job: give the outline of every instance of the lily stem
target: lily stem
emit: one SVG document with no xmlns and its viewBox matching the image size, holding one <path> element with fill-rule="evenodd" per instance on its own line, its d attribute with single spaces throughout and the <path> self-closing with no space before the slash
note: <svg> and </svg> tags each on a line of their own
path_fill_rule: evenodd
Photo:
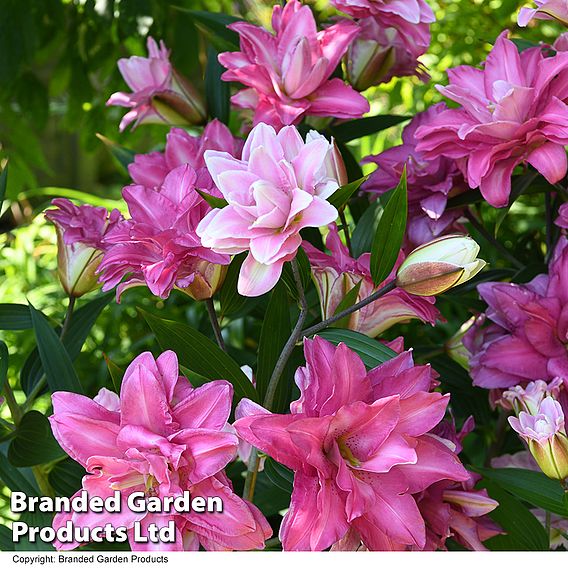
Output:
<svg viewBox="0 0 568 568">
<path fill-rule="evenodd" d="M 396 288 L 396 281 L 392 281 L 383 287 L 364 299 L 350 307 L 315 325 L 302 331 L 301 336 L 308 336 L 313 335 L 360 309 L 380 298 Z"/>
<path fill-rule="evenodd" d="M 349 227 L 346 218 L 344 209 L 339 209 L 339 217 L 341 221 L 342 225 L 342 229 L 345 237 L 346 245 L 348 249 L 351 256 L 353 255 L 352 250 L 350 234 Z"/>
<path fill-rule="evenodd" d="M 273 405 L 276 392 L 282 374 L 298 340 L 303 336 L 302 329 L 308 313 L 308 306 L 296 258 L 291 263 L 292 272 L 298 293 L 298 299 L 300 307 L 300 311 L 297 322 L 282 351 L 277 361 L 269 381 L 263 404 L 266 409 L 271 410 Z M 253 447 L 250 456 L 243 494 L 243 498 L 251 502 L 253 500 L 256 481 L 258 472 L 259 461 L 258 450 Z"/>
<path fill-rule="evenodd" d="M 223 339 L 221 330 L 217 316 L 213 301 L 210 297 L 205 302 L 207 310 L 211 324 L 216 340 L 220 348 L 224 351 L 226 351 L 226 347 Z"/>
</svg>

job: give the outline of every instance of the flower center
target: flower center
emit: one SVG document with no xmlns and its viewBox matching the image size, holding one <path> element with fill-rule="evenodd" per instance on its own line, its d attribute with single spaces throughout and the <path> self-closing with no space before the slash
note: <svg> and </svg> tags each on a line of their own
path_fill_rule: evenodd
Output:
<svg viewBox="0 0 568 568">
<path fill-rule="evenodd" d="M 339 438 L 337 442 L 340 454 L 352 467 L 360 467 L 360 461 L 355 457 L 345 441 L 345 439 Z"/>
</svg>

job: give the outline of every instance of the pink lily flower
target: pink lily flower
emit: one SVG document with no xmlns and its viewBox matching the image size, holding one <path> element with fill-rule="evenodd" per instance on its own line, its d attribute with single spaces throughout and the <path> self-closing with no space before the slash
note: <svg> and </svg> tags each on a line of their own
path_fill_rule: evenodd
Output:
<svg viewBox="0 0 568 568">
<path fill-rule="evenodd" d="M 375 163 L 378 167 L 362 186 L 364 190 L 381 195 L 398 185 L 405 165 L 406 167 L 409 206 L 408 211 L 407 239 L 410 250 L 445 234 L 465 231 L 458 221 L 462 215 L 462 210 L 445 211 L 448 197 L 461 193 L 467 188 L 464 178 L 455 161 L 442 156 L 428 158 L 416 148 L 417 142 L 415 135 L 417 129 L 427 125 L 448 109 L 444 103 L 439 103 L 416 115 L 404 129 L 402 135 L 402 145 L 388 149 L 380 154 L 364 158 L 362 163 Z"/>
<path fill-rule="evenodd" d="M 415 367 L 410 352 L 405 352 L 367 373 L 360 358 L 343 344 L 337 346 L 317 337 L 304 343 L 306 366 L 298 369 L 295 379 L 302 396 L 291 404 L 291 415 L 257 413 L 238 420 L 233 425 L 241 437 L 295 472 L 291 505 L 279 531 L 284 550 L 323 550 L 338 542 L 352 529 L 369 550 L 389 550 L 415 546 L 422 549 L 426 543 L 425 525 L 414 496 L 433 484 L 444 479 L 464 481 L 470 477 L 452 450 L 438 438 L 427 433 L 443 418 L 449 397 L 429 391 L 433 380 L 429 366 Z"/>
<path fill-rule="evenodd" d="M 518 19 L 518 25 L 525 28 L 532 19 L 555 20 L 567 26 L 568 26 L 568 0 L 535 0 L 536 8 L 523 7 L 519 12 Z"/>
<path fill-rule="evenodd" d="M 564 229 L 568 229 L 568 203 L 565 203 L 560 206 L 558 213 L 558 217 L 555 221 L 556 225 Z"/>
<path fill-rule="evenodd" d="M 149 188 L 158 189 L 163 183 L 165 178 L 169 172 L 178 167 L 187 164 L 196 171 L 197 177 L 196 186 L 210 193 L 215 194 L 213 182 L 205 164 L 204 155 L 206 150 L 224 151 L 238 158 L 242 147 L 242 140 L 233 137 L 228 127 L 216 119 L 206 125 L 201 136 L 193 136 L 181 128 L 172 128 L 168 134 L 164 152 L 155 152 L 135 155 L 134 162 L 128 165 L 129 174 L 135 183 Z"/>
<path fill-rule="evenodd" d="M 246 296 L 259 296 L 273 288 L 279 279 L 285 262 L 293 259 L 302 243 L 300 230 L 306 227 L 319 227 L 335 221 L 338 210 L 325 200 L 340 187 L 337 159 L 334 145 L 314 131 L 309 133 L 305 143 L 294 126 L 284 127 L 277 134 L 272 126 L 262 123 L 254 127 L 247 139 L 242 152 L 242 159 L 237 159 L 225 152 L 209 150 L 205 152 L 205 161 L 214 182 L 228 203 L 226 207 L 209 211 L 197 227 L 196 232 L 204 246 L 220 254 L 237 254 L 248 251 L 248 255 L 241 268 L 238 284 L 239 294 Z"/>
<path fill-rule="evenodd" d="M 211 250 L 204 245 L 196 234 L 196 228 L 211 208 L 195 189 L 198 174 L 188 165 L 182 165 L 168 173 L 159 189 L 155 190 L 139 185 L 126 186 L 123 190 L 123 197 L 127 203 L 131 218 L 119 224 L 104 237 L 105 250 L 103 258 L 98 270 L 105 291 L 117 287 L 117 299 L 127 289 L 134 286 L 146 285 L 154 295 L 166 299 L 174 287 L 184 290 L 195 299 L 209 298 L 220 285 L 230 258 L 227 254 L 220 254 Z"/>
<path fill-rule="evenodd" d="M 419 141 L 417 148 L 428 159 L 444 156 L 460 161 L 460 166 L 471 189 L 478 186 L 484 198 L 494 207 L 507 206 L 511 189 L 511 175 L 518 164 L 529 163 L 551 183 L 557 183 L 566 173 L 568 164 L 565 147 L 568 143 L 568 107 L 565 103 L 568 80 L 568 53 L 560 52 L 548 58 L 539 47 L 526 50 L 520 53 L 504 31 L 498 38 L 482 70 L 463 65 L 448 71 L 450 83 L 447 87 L 437 86 L 442 94 L 460 104 L 461 108 L 445 110 L 426 125 L 419 127 L 415 134 Z"/>
<path fill-rule="evenodd" d="M 398 27 L 402 25 L 406 26 L 408 30 L 421 23 L 431 23 L 435 21 L 434 13 L 425 0 L 331 0 L 331 5 L 355 18 L 364 18 L 370 16 L 375 16 L 383 26 Z"/>
<path fill-rule="evenodd" d="M 116 92 L 107 101 L 108 106 L 119 106 L 132 109 L 122 119 L 119 126 L 121 132 L 129 125 L 134 122 L 133 128 L 144 123 L 189 124 L 199 124 L 205 121 L 206 115 L 204 104 L 200 96 L 190 83 L 174 69 L 169 60 L 169 51 L 162 40 L 159 45 L 149 36 L 147 42 L 148 58 L 136 56 L 120 59 L 118 63 L 119 70 L 132 93 Z"/>
<path fill-rule="evenodd" d="M 143 530 L 150 522 L 161 526 L 171 520 L 175 521 L 177 538 L 174 544 L 143 545 L 130 539 L 132 550 L 197 550 L 200 544 L 206 549 L 243 550 L 262 548 L 272 532 L 267 522 L 255 506 L 241 499 L 233 493 L 230 482 L 221 470 L 235 457 L 238 441 L 236 435 L 230 431 L 227 422 L 231 409 L 232 387 L 227 381 L 214 381 L 195 389 L 179 373 L 177 357 L 173 351 L 166 351 L 156 359 L 148 351 L 137 357 L 126 370 L 121 387 L 120 397 L 103 388 L 94 400 L 75 393 L 57 392 L 52 395 L 54 414 L 50 418 L 53 434 L 64 450 L 87 470 L 82 486 L 90 496 L 107 497 L 120 490 L 122 505 L 120 513 L 58 513 L 53 522 L 54 529 L 70 520 L 78 527 L 104 526 L 108 522 L 115 526 L 132 527 L 135 521 L 141 522 Z M 127 496 L 136 491 L 143 491 L 147 496 L 181 496 L 184 490 L 190 490 L 192 497 L 221 496 L 224 507 L 223 514 L 207 513 L 133 513 L 126 505 Z M 76 543 L 66 544 L 58 543 L 58 549 L 76 548 Z"/>
<path fill-rule="evenodd" d="M 326 319 L 334 315 L 341 302 L 347 293 L 360 283 L 359 291 L 356 301 L 360 301 L 396 278 L 396 272 L 404 257 L 402 252 L 391 274 L 384 282 L 375 287 L 370 272 L 370 254 L 366 253 L 355 259 L 351 258 L 348 248 L 341 242 L 336 224 L 331 224 L 326 241 L 326 247 L 333 254 L 329 255 L 320 251 L 307 242 L 303 244 L 309 258 L 320 301 L 322 319 Z M 351 315 L 347 324 L 348 328 L 374 338 L 394 325 L 414 319 L 433 325 L 441 315 L 435 307 L 435 298 L 414 296 L 398 288 Z"/>
<path fill-rule="evenodd" d="M 274 6 L 272 16 L 273 35 L 263 28 L 244 22 L 237 22 L 227 26 L 240 35 L 241 52 L 228 52 L 220 54 L 219 61 L 227 70 L 222 76 L 222 80 L 239 82 L 247 87 L 232 97 L 232 101 L 237 107 L 254 110 L 254 125 L 264 122 L 278 129 L 285 125 L 298 124 L 305 115 L 342 118 L 358 118 L 370 110 L 367 100 L 338 78 L 330 78 L 348 47 L 359 31 L 354 22 L 343 20 L 318 32 L 315 19 L 309 7 L 296 0 L 289 0 L 283 8 L 279 5 Z"/>
<path fill-rule="evenodd" d="M 469 365 L 474 384 L 484 388 L 506 388 L 540 379 L 550 382 L 556 378 L 568 376 L 568 308 L 568 285 L 566 280 L 568 275 L 568 241 L 561 239 L 549 267 L 549 273 L 540 275 L 525 285 L 495 282 L 479 284 L 478 289 L 481 296 L 489 305 L 485 317 L 493 323 L 485 328 L 480 328 L 481 321 L 467 332 L 464 338 L 464 344 L 471 354 Z"/>
</svg>

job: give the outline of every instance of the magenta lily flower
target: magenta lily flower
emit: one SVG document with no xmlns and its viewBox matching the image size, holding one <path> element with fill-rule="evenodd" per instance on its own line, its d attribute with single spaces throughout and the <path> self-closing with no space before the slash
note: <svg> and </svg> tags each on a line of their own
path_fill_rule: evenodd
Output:
<svg viewBox="0 0 568 568">
<path fill-rule="evenodd" d="M 147 42 L 148 58 L 136 56 L 120 59 L 118 63 L 119 70 L 132 93 L 116 92 L 107 101 L 108 106 L 119 106 L 132 109 L 122 119 L 119 127 L 121 131 L 134 122 L 133 128 L 143 123 L 198 124 L 204 122 L 206 115 L 204 104 L 200 96 L 190 83 L 174 69 L 169 60 L 169 51 L 162 40 L 159 45 L 149 36 Z"/>
<path fill-rule="evenodd" d="M 531 164 L 551 183 L 556 183 L 566 175 L 568 163 L 565 148 L 568 143 L 568 107 L 565 103 L 568 80 L 568 53 L 562 51 L 548 58 L 540 47 L 525 50 L 520 55 L 516 47 L 504 31 L 498 38 L 482 69 L 465 66 L 457 67 L 448 71 L 450 83 L 448 87 L 437 87 L 440 92 L 462 106 L 441 113 L 426 125 L 419 127 L 415 134 L 419 141 L 417 148 L 427 160 L 444 156 L 458 160 L 470 187 L 478 187 L 486 200 L 495 207 L 507 206 L 511 189 L 511 176 L 516 166 L 525 163 Z"/>
<path fill-rule="evenodd" d="M 335 146 L 315 131 L 309 133 L 305 143 L 294 126 L 283 127 L 277 134 L 272 126 L 261 123 L 251 131 L 244 146 L 241 159 L 236 159 L 228 153 L 210 150 L 205 152 L 205 161 L 214 182 L 228 203 L 226 207 L 210 211 L 199 224 L 196 231 L 203 245 L 220 254 L 235 254 L 249 252 L 241 268 L 238 284 L 239 293 L 245 296 L 259 296 L 273 288 L 280 277 L 285 262 L 293 259 L 302 242 L 300 230 L 306 227 L 318 227 L 326 225 L 337 218 L 337 209 L 325 200 L 339 188 L 342 168 L 338 166 Z"/>
<path fill-rule="evenodd" d="M 213 182 L 205 164 L 204 155 L 206 150 L 224 151 L 238 158 L 242 147 L 242 140 L 233 137 L 228 127 L 216 119 L 206 125 L 201 136 L 193 136 L 181 128 L 172 128 L 168 134 L 164 152 L 152 152 L 148 154 L 137 154 L 132 162 L 128 167 L 129 174 L 135 183 L 149 188 L 158 189 L 163 183 L 168 173 L 179 166 L 188 165 L 195 170 L 197 175 L 196 186 L 210 193 L 215 194 Z"/>
<path fill-rule="evenodd" d="M 394 280 L 398 268 L 404 259 L 402 253 L 392 272 L 383 283 L 375 286 L 370 275 L 370 254 L 366 253 L 355 259 L 351 258 L 348 248 L 341 242 L 336 225 L 332 223 L 325 243 L 331 255 L 321 252 L 306 241 L 303 246 L 308 255 L 320 300 L 322 319 L 326 319 L 334 315 L 345 295 L 356 285 L 360 285 L 357 301 L 361 301 L 386 284 Z M 440 314 L 435 305 L 435 298 L 414 296 L 398 288 L 352 314 L 347 324 L 348 328 L 374 338 L 394 325 L 414 319 L 434 325 Z"/>
<path fill-rule="evenodd" d="M 426 126 L 447 109 L 445 103 L 439 103 L 416 115 L 404 129 L 402 135 L 402 145 L 388 149 L 380 154 L 364 158 L 363 163 L 375 163 L 378 167 L 362 186 L 364 190 L 381 195 L 398 185 L 405 165 L 406 167 L 409 208 L 408 212 L 407 239 L 411 249 L 445 234 L 465 231 L 458 220 L 464 212 L 459 209 L 446 212 L 447 198 L 462 192 L 467 188 L 464 178 L 455 160 L 441 156 L 429 158 L 416 149 L 417 142 L 415 135 L 418 128 Z"/>
<path fill-rule="evenodd" d="M 342 118 L 358 118 L 370 110 L 367 100 L 338 78 L 330 78 L 348 47 L 359 31 L 355 22 L 342 20 L 318 32 L 315 19 L 308 5 L 303 5 L 297 0 L 289 0 L 283 8 L 279 5 L 274 6 L 272 16 L 273 35 L 263 28 L 244 22 L 237 22 L 227 26 L 240 35 L 241 52 L 228 52 L 220 54 L 219 61 L 227 70 L 222 76 L 222 80 L 239 82 L 247 87 L 232 97 L 232 102 L 238 107 L 254 111 L 254 125 L 264 122 L 278 129 L 285 125 L 298 124 L 305 115 Z"/>
<path fill-rule="evenodd" d="M 226 381 L 214 381 L 195 389 L 179 373 L 177 356 L 169 350 L 156 359 L 148 352 L 137 357 L 126 370 L 121 387 L 120 397 L 103 388 L 94 400 L 75 393 L 57 392 L 52 395 L 54 414 L 50 418 L 53 434 L 63 449 L 87 470 L 82 486 L 90 496 L 107 497 L 120 490 L 122 505 L 120 513 L 58 513 L 53 522 L 54 529 L 71 520 L 76 527 L 104 526 L 107 522 L 115 526 L 132 527 L 135 521 L 141 522 L 143 530 L 150 522 L 160 526 L 175 520 L 177 538 L 174 544 L 143 545 L 130 539 L 132 550 L 147 550 L 153 546 L 160 550 L 198 550 L 200 543 L 205 549 L 242 550 L 263 548 L 264 542 L 271 534 L 271 529 L 259 510 L 233 493 L 230 482 L 222 470 L 236 455 L 238 440 L 226 424 L 231 410 L 232 386 Z M 187 512 L 183 514 L 147 513 L 133 513 L 126 505 L 127 496 L 135 491 L 161 497 L 181 495 L 184 490 L 190 490 L 192 497 L 222 496 L 225 514 Z M 75 548 L 77 543 L 65 544 L 59 543 L 58 548 Z"/>
<path fill-rule="evenodd" d="M 568 0 L 535 0 L 536 8 L 524 7 L 519 11 L 518 20 L 518 25 L 525 28 L 532 19 L 555 20 L 568 26 Z"/>
<path fill-rule="evenodd" d="M 556 378 L 568 376 L 568 249 L 566 239 L 561 239 L 549 267 L 549 273 L 540 275 L 525 285 L 495 282 L 480 284 L 477 290 L 489 306 L 485 317 L 493 323 L 485 328 L 480 328 L 481 321 L 467 332 L 464 338 L 464 344 L 471 354 L 469 365 L 474 384 L 486 388 L 506 388 L 540 379 L 550 382 Z"/>
<path fill-rule="evenodd" d="M 332 5 L 338 9 L 356 18 L 364 18 L 370 16 L 376 16 L 384 26 L 396 27 L 403 23 L 409 28 L 420 23 L 431 23 L 435 21 L 434 13 L 425 0 L 331 0 Z"/>
<path fill-rule="evenodd" d="M 98 270 L 105 291 L 117 287 L 117 299 L 127 289 L 134 286 L 146 285 L 154 295 L 166 299 L 174 287 L 184 290 L 197 299 L 209 298 L 222 282 L 224 267 L 230 260 L 229 255 L 216 253 L 203 245 L 196 232 L 197 226 L 211 208 L 196 190 L 197 174 L 189 165 L 183 165 L 169 172 L 157 191 L 140 185 L 127 186 L 123 190 L 123 197 L 127 203 L 131 218 L 121 223 L 106 235 L 104 256 Z"/>
<path fill-rule="evenodd" d="M 291 404 L 291 415 L 257 413 L 238 420 L 233 425 L 241 437 L 295 472 L 291 505 L 279 531 L 284 550 L 323 550 L 338 542 L 352 529 L 369 550 L 387 550 L 413 546 L 424 548 L 426 541 L 425 525 L 414 496 L 433 484 L 444 479 L 464 481 L 470 477 L 452 450 L 437 437 L 427 433 L 442 420 L 449 398 L 430 391 L 433 378 L 430 366 L 415 367 L 410 352 L 405 352 L 368 373 L 360 358 L 344 344 L 337 346 L 317 337 L 304 343 L 306 366 L 298 369 L 295 379 L 302 396 Z"/>
</svg>

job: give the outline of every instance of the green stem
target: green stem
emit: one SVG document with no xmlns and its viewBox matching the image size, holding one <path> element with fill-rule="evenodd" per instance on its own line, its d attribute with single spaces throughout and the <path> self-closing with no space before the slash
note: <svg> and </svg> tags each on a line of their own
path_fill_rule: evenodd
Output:
<svg viewBox="0 0 568 568">
<path fill-rule="evenodd" d="M 205 302 L 207 310 L 211 324 L 216 340 L 220 348 L 224 351 L 226 351 L 226 347 L 223 339 L 221 330 L 217 316 L 213 301 L 210 297 Z"/>
<path fill-rule="evenodd" d="M 341 221 L 342 225 L 342 229 L 345 237 L 346 245 L 348 249 L 351 256 L 353 255 L 352 250 L 350 234 L 349 227 L 346 220 L 344 208 L 339 211 L 339 217 Z"/>
</svg>

